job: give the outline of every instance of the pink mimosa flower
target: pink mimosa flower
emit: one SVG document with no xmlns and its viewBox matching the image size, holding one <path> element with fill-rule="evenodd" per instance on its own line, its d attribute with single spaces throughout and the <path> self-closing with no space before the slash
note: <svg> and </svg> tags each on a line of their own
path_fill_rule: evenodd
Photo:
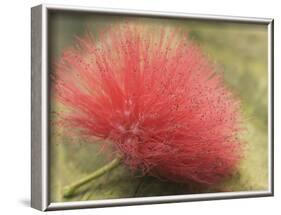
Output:
<svg viewBox="0 0 281 215">
<path fill-rule="evenodd" d="M 241 156 L 241 147 L 237 134 L 239 130 L 240 108 L 239 103 L 224 85 L 221 75 L 215 72 L 214 67 L 195 44 L 187 36 L 180 31 L 172 28 L 150 27 L 144 27 L 139 23 L 123 23 L 111 27 L 100 34 L 98 39 L 89 34 L 78 39 L 74 48 L 66 50 L 55 67 L 53 87 L 55 98 L 69 110 L 59 112 L 64 126 L 78 130 L 85 135 L 106 140 L 105 144 L 111 143 L 122 158 L 123 163 L 131 169 L 172 181 L 186 183 L 192 181 L 208 185 L 219 183 L 235 171 Z"/>
</svg>

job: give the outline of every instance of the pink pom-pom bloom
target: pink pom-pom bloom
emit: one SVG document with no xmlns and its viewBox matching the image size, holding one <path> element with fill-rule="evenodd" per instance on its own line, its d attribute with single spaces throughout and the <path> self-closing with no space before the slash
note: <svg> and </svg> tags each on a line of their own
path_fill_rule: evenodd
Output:
<svg viewBox="0 0 281 215">
<path fill-rule="evenodd" d="M 55 67 L 53 82 L 55 99 L 64 105 L 67 110 L 59 112 L 64 126 L 78 130 L 81 134 L 100 139 L 106 140 L 104 144 L 111 144 L 122 158 L 123 163 L 131 169 L 172 181 L 182 183 L 197 182 L 202 184 L 211 185 L 218 183 L 234 172 L 240 159 L 241 149 L 237 134 L 239 130 L 239 103 L 232 94 L 223 84 L 221 75 L 215 72 L 215 68 L 202 53 L 200 49 L 189 39 L 187 35 L 176 29 L 168 27 L 144 26 L 139 23 L 124 23 L 112 26 L 100 33 L 98 38 L 94 38 L 89 32 L 85 37 L 78 38 L 74 47 L 65 51 Z"/>
</svg>

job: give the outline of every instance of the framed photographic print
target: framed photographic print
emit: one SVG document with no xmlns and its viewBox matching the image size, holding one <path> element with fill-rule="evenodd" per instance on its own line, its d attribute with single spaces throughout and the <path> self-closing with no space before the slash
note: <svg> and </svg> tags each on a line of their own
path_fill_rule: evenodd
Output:
<svg viewBox="0 0 281 215">
<path fill-rule="evenodd" d="M 32 207 L 43 211 L 48 210 L 142 204 L 269 196 L 273 196 L 273 19 L 238 17 L 114 9 L 102 9 L 71 6 L 42 5 L 31 8 L 32 18 L 32 164 L 32 191 L 31 201 Z"/>
</svg>

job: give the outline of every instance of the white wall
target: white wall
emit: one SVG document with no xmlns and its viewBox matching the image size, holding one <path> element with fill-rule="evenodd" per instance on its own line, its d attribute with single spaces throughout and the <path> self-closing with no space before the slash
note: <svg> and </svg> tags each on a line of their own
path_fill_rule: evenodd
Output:
<svg viewBox="0 0 281 215">
<path fill-rule="evenodd" d="M 102 7 L 144 9 L 163 11 L 174 11 L 192 13 L 198 13 L 261 17 L 273 17 L 275 21 L 275 116 L 275 192 L 275 197 L 199 202 L 170 204 L 162 205 L 119 207 L 103 209 L 89 209 L 70 211 L 59 211 L 53 213 L 58 214 L 120 214 L 169 214 L 181 213 L 188 214 L 226 214 L 230 215 L 239 213 L 244 214 L 258 214 L 273 213 L 281 209 L 281 188 L 278 182 L 281 178 L 280 168 L 281 158 L 280 134 L 279 129 L 281 125 L 280 112 L 281 105 L 279 97 L 281 91 L 280 76 L 280 58 L 281 18 L 279 0 L 255 1 L 235 0 L 231 1 L 221 0 L 195 0 L 191 1 L 185 0 L 98 0 L 38 1 L 34 0 L 24 1 L 9 0 L 1 2 L 0 37 L 0 96 L 1 101 L 0 110 L 0 160 L 0 208 L 1 214 L 13 213 L 18 214 L 33 214 L 40 213 L 29 207 L 30 189 L 30 7 L 43 3 L 67 4 Z"/>
</svg>

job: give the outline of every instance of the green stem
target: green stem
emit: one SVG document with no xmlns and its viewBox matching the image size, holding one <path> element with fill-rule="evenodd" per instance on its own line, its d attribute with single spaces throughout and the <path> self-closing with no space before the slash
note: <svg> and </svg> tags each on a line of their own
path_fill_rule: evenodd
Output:
<svg viewBox="0 0 281 215">
<path fill-rule="evenodd" d="M 64 197 L 68 197 L 73 196 L 76 190 L 77 189 L 82 186 L 93 180 L 103 175 L 107 172 L 113 169 L 119 165 L 121 160 L 121 158 L 119 157 L 117 157 L 109 163 L 97 170 L 89 175 L 70 185 L 65 187 L 63 190 L 63 195 Z"/>
</svg>

